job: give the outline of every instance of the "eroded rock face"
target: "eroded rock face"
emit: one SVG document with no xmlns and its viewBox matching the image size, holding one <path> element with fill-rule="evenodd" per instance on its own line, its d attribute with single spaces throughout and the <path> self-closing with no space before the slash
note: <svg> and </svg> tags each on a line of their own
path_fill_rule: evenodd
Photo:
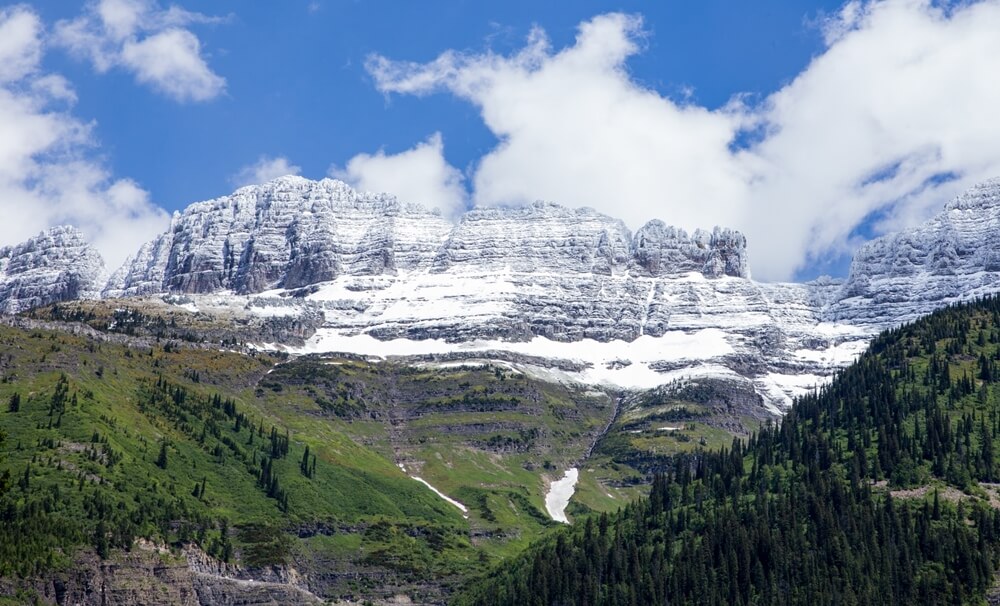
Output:
<svg viewBox="0 0 1000 606">
<path fill-rule="evenodd" d="M 37 236 L 15 246 L 0 248 L 0 313 L 14 313 L 49 304 L 69 300 L 98 298 L 106 273 L 103 260 L 97 251 L 87 243 L 82 234 L 73 227 L 61 226 L 43 231 Z"/>
<path fill-rule="evenodd" d="M 659 276 L 694 271 L 709 277 L 731 276 L 749 279 L 746 250 L 746 239 L 740 232 L 717 227 L 711 232 L 697 230 L 690 238 L 684 230 L 669 226 L 658 220 L 652 220 L 636 232 L 633 241 L 636 263 L 653 277 Z"/>
<path fill-rule="evenodd" d="M 731 230 L 699 231 L 692 236 L 658 222 L 649 223 L 634 239 L 622 222 L 588 209 L 573 210 L 545 202 L 518 208 L 477 209 L 467 212 L 456 226 L 434 213 L 402 203 L 387 194 L 360 194 L 341 182 L 327 179 L 317 182 L 298 177 L 284 177 L 262 185 L 246 187 L 229 196 L 194 204 L 174 216 L 169 230 L 144 247 L 110 278 L 103 295 L 113 297 L 168 292 L 194 294 L 226 290 L 244 294 L 279 288 L 293 289 L 350 276 L 396 275 L 414 271 L 453 272 L 469 274 L 509 271 L 518 273 L 605 276 L 632 270 L 655 276 L 695 271 L 710 277 L 747 275 L 746 242 L 742 235 Z"/>
<path fill-rule="evenodd" d="M 577 275 L 582 274 L 610 275 L 626 270 L 631 263 L 630 234 L 623 223 L 589 209 L 569 209 L 553 204 L 539 202 L 527 207 L 470 210 L 453 229 L 442 246 L 436 260 L 434 270 L 440 272 L 484 273 L 499 271 L 518 273 Z"/>
<path fill-rule="evenodd" d="M 294 570 L 284 567 L 273 567 L 251 570 L 214 560 L 193 546 L 186 546 L 180 554 L 144 541 L 139 541 L 130 552 L 115 551 L 108 560 L 102 560 L 88 550 L 76 554 L 73 567 L 32 579 L 0 579 L 0 595 L 13 595 L 20 590 L 26 590 L 37 595 L 43 604 L 90 606 L 133 606 L 143 604 L 163 604 L 191 606 L 261 605 L 284 604 L 307 605 L 322 604 L 322 600 L 307 589 L 305 580 Z"/>
<path fill-rule="evenodd" d="M 889 318 L 896 322 L 912 320 L 948 303 L 971 298 L 1000 290 L 1000 179 L 992 179 L 974 187 L 946 205 L 943 211 L 922 225 L 873 240 L 861 247 L 854 257 L 848 278 L 837 301 L 829 307 L 825 315 L 833 320 L 864 324 L 878 324 Z"/>
<path fill-rule="evenodd" d="M 347 275 L 394 274 L 398 271 L 431 266 L 452 225 L 438 215 L 400 202 L 385 194 L 360 194 L 341 182 L 327 179 L 317 182 L 297 177 L 284 177 L 263 185 L 244 187 L 231 195 L 189 206 L 183 213 L 175 213 L 168 231 L 146 245 L 110 279 L 103 293 L 107 297 L 130 296 L 164 292 L 185 293 L 207 293 L 221 291 L 253 293 L 276 288 L 297 288 Z"/>
</svg>

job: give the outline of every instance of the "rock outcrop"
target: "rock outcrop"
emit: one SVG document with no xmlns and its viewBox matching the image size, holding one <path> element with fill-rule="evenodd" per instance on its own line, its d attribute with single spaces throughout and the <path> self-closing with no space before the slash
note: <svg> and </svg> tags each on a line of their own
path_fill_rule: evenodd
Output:
<svg viewBox="0 0 1000 606">
<path fill-rule="evenodd" d="M 37 578 L 20 579 L 0 578 L 0 595 L 34 595 L 35 603 L 59 605 L 98 606 L 133 606 L 143 604 L 163 604 L 191 606 L 236 606 L 285 604 L 304 605 L 323 604 L 322 600 L 307 589 L 305 581 L 292 569 L 278 566 L 249 570 L 214 560 L 195 547 L 186 546 L 180 554 L 140 539 L 129 552 L 115 551 L 109 560 L 102 560 L 90 551 L 83 550 L 75 556 L 72 567 Z"/>
<path fill-rule="evenodd" d="M 387 194 L 360 194 L 341 182 L 327 179 L 317 182 L 297 177 L 284 177 L 259 186 L 247 186 L 228 196 L 194 204 L 174 216 L 168 231 L 146 245 L 115 274 L 104 289 L 105 297 L 133 296 L 154 293 L 208 293 L 222 291 L 253 293 L 276 288 L 292 289 L 349 275 L 378 275 L 431 266 L 452 225 L 438 215 L 417 207 L 403 204 Z"/>
<path fill-rule="evenodd" d="M 875 239 L 862 246 L 855 255 L 846 281 L 837 300 L 824 313 L 831 320 L 861 324 L 885 325 L 887 320 L 894 322 L 910 321 L 946 304 L 1000 291 L 1000 178 L 981 183 L 947 204 L 943 211 L 917 227 Z"/>
<path fill-rule="evenodd" d="M 102 257 L 85 239 L 77 229 L 66 225 L 45 230 L 35 237 L 15 246 L 0 248 L 0 313 L 16 313 L 32 308 L 68 300 L 97 298 L 100 294 L 103 283 L 107 278 Z"/>
<path fill-rule="evenodd" d="M 636 263 L 653 277 L 683 272 L 698 272 L 708 277 L 728 276 L 749 278 L 745 236 L 734 230 L 716 227 L 712 232 L 698 230 L 689 238 L 684 230 L 669 226 L 658 220 L 652 220 L 635 233 L 633 244 Z"/>
</svg>

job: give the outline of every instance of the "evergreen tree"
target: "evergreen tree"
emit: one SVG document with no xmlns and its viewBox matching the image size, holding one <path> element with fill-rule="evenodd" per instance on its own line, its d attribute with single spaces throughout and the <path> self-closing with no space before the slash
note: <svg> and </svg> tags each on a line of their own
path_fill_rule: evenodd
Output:
<svg viewBox="0 0 1000 606">
<path fill-rule="evenodd" d="M 596 534 L 591 520 L 554 534 L 468 588 L 455 600 L 458 605 L 569 604 L 810 604 L 959 604 L 980 601 L 1000 558 L 1000 513 L 983 501 L 963 500 L 953 507 L 936 487 L 922 499 L 898 499 L 874 482 L 884 478 L 900 488 L 942 482 L 967 490 L 977 482 L 996 481 L 995 439 L 1000 430 L 1000 404 L 984 386 L 994 373 L 986 364 L 996 353 L 971 327 L 976 322 L 1000 326 L 1000 298 L 989 297 L 980 302 L 947 308 L 909 326 L 882 333 L 861 358 L 822 390 L 799 399 L 778 425 L 766 425 L 744 442 L 719 450 L 677 455 L 662 461 L 663 470 L 654 477 L 648 498 L 629 504 L 616 514 L 599 516 Z"/>
<path fill-rule="evenodd" d="M 161 441 L 160 449 L 155 464 L 162 469 L 166 469 L 168 462 L 168 449 L 166 441 Z"/>
</svg>

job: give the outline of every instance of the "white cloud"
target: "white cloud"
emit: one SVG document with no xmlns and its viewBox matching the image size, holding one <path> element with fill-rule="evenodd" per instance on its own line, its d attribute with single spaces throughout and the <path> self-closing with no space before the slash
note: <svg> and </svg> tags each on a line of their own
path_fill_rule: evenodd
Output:
<svg viewBox="0 0 1000 606">
<path fill-rule="evenodd" d="M 230 180 L 235 186 L 239 187 L 264 183 L 279 177 L 290 175 L 298 175 L 302 172 L 300 166 L 292 165 L 286 157 L 277 157 L 261 156 L 258 161 L 239 170 Z"/>
<path fill-rule="evenodd" d="M 446 90 L 475 104 L 500 143 L 480 160 L 473 178 L 473 200 L 480 205 L 522 203 L 541 198 L 573 205 L 585 205 L 622 218 L 634 229 L 654 216 L 687 228 L 724 224 L 747 232 L 755 275 L 768 279 L 787 279 L 811 260 L 851 250 L 857 243 L 851 232 L 877 214 L 874 231 L 893 229 L 920 220 L 961 189 L 1000 172 L 1000 117 L 1000 78 L 1000 0 L 983 0 L 940 7 L 928 0 L 885 0 L 849 3 L 822 27 L 826 48 L 794 80 L 755 107 L 745 107 L 737 94 L 728 106 L 715 110 L 669 99 L 630 78 L 627 59 L 641 50 L 643 32 L 640 18 L 618 14 L 603 15 L 581 24 L 575 45 L 553 52 L 543 32 L 535 30 L 523 50 L 511 56 L 446 52 L 428 64 L 393 61 L 374 55 L 367 66 L 382 92 L 423 95 Z M 754 142 L 740 148 L 735 143 L 745 138 Z"/>
<path fill-rule="evenodd" d="M 0 8 L 0 85 L 20 79 L 36 70 L 42 54 L 42 45 L 40 35 L 42 27 L 36 15 L 22 7 Z"/>
<path fill-rule="evenodd" d="M 825 53 L 815 59 L 794 81 L 770 97 L 759 112 L 772 133 L 743 157 L 750 162 L 758 179 L 749 187 L 751 204 L 743 221 L 750 234 L 764 234 L 773 222 L 767 215 L 782 217 L 798 229 L 782 236 L 790 241 L 784 246 L 755 246 L 755 255 L 767 266 L 788 268 L 781 255 L 791 252 L 819 255 L 828 250 L 845 251 L 851 248 L 850 232 L 875 212 L 885 216 L 874 225 L 877 231 L 896 229 L 921 219 L 971 183 L 1000 174 L 1000 119 L 994 109 L 1000 105 L 1000 81 L 990 75 L 1000 70 L 1000 2 L 990 1 L 958 6 L 949 12 L 927 2 L 899 0 L 847 6 L 828 31 L 838 32 Z M 958 177 L 942 182 L 941 176 Z"/>
<path fill-rule="evenodd" d="M 125 43 L 121 55 L 123 63 L 134 70 L 138 81 L 149 84 L 176 99 L 202 101 L 215 97 L 224 89 L 225 80 L 212 72 L 201 57 L 199 40 L 187 30 L 169 29 L 135 42 L 129 41 Z"/>
<path fill-rule="evenodd" d="M 445 217 L 454 217 L 465 208 L 466 195 L 461 172 L 449 164 L 443 154 L 443 141 L 440 133 L 435 133 L 412 149 L 396 154 L 387 155 L 381 150 L 373 154 L 359 154 L 350 159 L 345 168 L 331 167 L 329 175 L 343 180 L 358 189 L 364 191 L 391 193 L 404 202 L 419 204 L 429 209 L 438 209 Z"/>
<path fill-rule="evenodd" d="M 179 101 L 207 101 L 225 92 L 226 81 L 209 67 L 203 56 L 200 40 L 185 26 L 196 23 L 216 23 L 222 19 L 187 11 L 174 5 L 163 11 L 153 0 L 96 0 L 87 4 L 84 14 L 76 19 L 56 23 L 54 41 L 79 57 L 89 60 L 100 73 L 117 66 L 131 70 L 138 80 Z"/>
<path fill-rule="evenodd" d="M 75 93 L 64 77 L 40 72 L 43 28 L 37 15 L 25 6 L 0 11 L 0 56 L 22 58 L 14 63 L 0 62 L 6 69 L 15 64 L 18 68 L 7 71 L 0 83 L 0 211 L 4 219 L 0 224 L 0 243 L 5 245 L 20 242 L 48 227 L 61 224 L 75 224 L 98 248 L 112 270 L 141 244 L 166 227 L 169 217 L 150 201 L 147 193 L 131 181 L 113 179 L 102 162 L 93 158 L 92 150 L 95 143 L 90 124 L 82 122 L 71 114 L 68 106 L 75 101 Z"/>
</svg>

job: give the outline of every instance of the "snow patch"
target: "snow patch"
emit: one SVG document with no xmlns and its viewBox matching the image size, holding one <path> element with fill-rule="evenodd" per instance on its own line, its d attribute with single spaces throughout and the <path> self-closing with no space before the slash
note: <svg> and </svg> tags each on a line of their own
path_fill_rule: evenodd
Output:
<svg viewBox="0 0 1000 606">
<path fill-rule="evenodd" d="M 790 408 L 794 399 L 811 393 L 832 380 L 833 376 L 822 376 L 808 373 L 794 374 L 770 373 L 755 380 L 755 384 L 769 402 L 767 407 L 777 414 L 782 414 Z M 774 406 L 776 401 L 784 410 Z"/>
<path fill-rule="evenodd" d="M 322 328 L 301 347 L 283 348 L 290 353 L 301 354 L 344 352 L 377 357 L 434 355 L 488 351 L 505 351 L 528 356 L 583 363 L 587 368 L 579 372 L 561 371 L 549 369 L 532 369 L 532 374 L 549 372 L 549 379 L 566 379 L 578 383 L 635 388 L 653 388 L 680 376 L 699 375 L 697 362 L 730 354 L 734 352 L 723 331 L 715 328 L 705 328 L 693 331 L 671 331 L 657 337 L 645 335 L 632 341 L 616 340 L 605 342 L 589 339 L 573 342 L 560 342 L 537 336 L 527 342 L 514 342 L 495 340 L 481 340 L 453 343 L 440 339 L 410 340 L 406 339 L 380 340 L 366 334 L 348 335 L 334 329 Z M 691 362 L 683 371 L 659 372 L 652 367 L 659 362 Z M 733 372 L 718 365 L 700 365 L 725 376 L 736 376 Z M 620 364 L 624 358 L 632 361 L 627 365 Z M 454 365 L 471 364 L 468 360 Z"/>
<path fill-rule="evenodd" d="M 578 480 L 578 468 L 571 468 L 566 471 L 561 479 L 551 483 L 549 490 L 545 498 L 546 509 L 552 519 L 561 523 L 570 524 L 565 512 L 571 498 L 575 491 L 575 487 Z"/>
<path fill-rule="evenodd" d="M 861 341 L 855 340 L 833 345 L 825 349 L 801 349 L 793 351 L 792 355 L 797 359 L 825 366 L 836 367 L 844 367 L 855 361 L 867 348 L 867 341 Z"/>
</svg>

